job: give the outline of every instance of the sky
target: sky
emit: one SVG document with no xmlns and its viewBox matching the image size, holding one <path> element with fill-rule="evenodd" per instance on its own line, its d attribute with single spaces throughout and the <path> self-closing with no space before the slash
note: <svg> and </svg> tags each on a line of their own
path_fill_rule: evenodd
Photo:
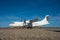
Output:
<svg viewBox="0 0 60 40">
<path fill-rule="evenodd" d="M 17 21 L 23 21 L 25 17 L 27 20 L 32 19 L 38 17 L 39 17 L 43 19 L 45 16 L 46 15 L 50 15 L 49 18 L 49 23 L 51 24 L 43 26 L 46 27 L 60 27 L 60 0 L 0 0 L 0 27 L 9 27 L 9 24 L 14 22 Z"/>
</svg>

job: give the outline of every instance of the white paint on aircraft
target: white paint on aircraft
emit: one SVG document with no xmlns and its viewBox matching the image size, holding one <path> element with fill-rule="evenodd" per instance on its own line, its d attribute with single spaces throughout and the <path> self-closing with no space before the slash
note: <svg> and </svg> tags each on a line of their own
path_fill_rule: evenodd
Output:
<svg viewBox="0 0 60 40">
<path fill-rule="evenodd" d="M 49 15 L 46 15 L 44 19 L 40 21 L 34 22 L 32 24 L 33 28 L 35 26 L 41 26 L 49 24 L 48 19 Z M 9 26 L 14 27 L 18 27 L 18 26 L 22 27 L 24 22 L 15 22 L 11 24 L 9 24 Z M 27 22 L 26 20 L 26 24 L 27 26 L 30 20 L 28 20 Z"/>
</svg>

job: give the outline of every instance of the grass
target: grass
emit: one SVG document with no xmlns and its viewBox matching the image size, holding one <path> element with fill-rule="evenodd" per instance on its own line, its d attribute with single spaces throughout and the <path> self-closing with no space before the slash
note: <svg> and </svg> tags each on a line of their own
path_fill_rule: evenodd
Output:
<svg viewBox="0 0 60 40">
<path fill-rule="evenodd" d="M 60 29 L 59 29 L 54 28 L 56 29 L 49 28 L 51 29 L 47 28 L 49 29 L 45 28 L 39 28 L 41 29 L 37 28 L 29 29 L 24 29 L 15 28 L 11 29 L 0 29 L 0 40 L 60 40 L 60 30 L 59 32 Z"/>
</svg>

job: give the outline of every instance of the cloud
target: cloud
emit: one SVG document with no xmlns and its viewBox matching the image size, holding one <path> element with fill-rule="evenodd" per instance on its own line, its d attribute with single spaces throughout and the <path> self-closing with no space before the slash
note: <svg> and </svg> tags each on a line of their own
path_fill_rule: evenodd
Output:
<svg viewBox="0 0 60 40">
<path fill-rule="evenodd" d="M 20 19 L 20 17 L 14 16 L 3 16 L 5 17 L 0 17 L 0 20 L 9 19 L 11 20 Z"/>
<path fill-rule="evenodd" d="M 11 19 L 21 19 L 19 17 L 13 16 L 9 16 L 6 18 Z"/>
<path fill-rule="evenodd" d="M 50 24 L 43 27 L 60 27 L 60 15 L 52 16 L 50 14 L 49 21 Z"/>
<path fill-rule="evenodd" d="M 58 16 L 51 16 L 49 19 L 49 23 L 51 23 L 47 26 L 56 27 L 60 27 L 60 16 L 56 15 Z"/>
<path fill-rule="evenodd" d="M 60 16 L 59 15 L 57 16 L 51 16 L 50 19 L 52 21 L 58 21 L 56 20 L 60 21 Z"/>
</svg>

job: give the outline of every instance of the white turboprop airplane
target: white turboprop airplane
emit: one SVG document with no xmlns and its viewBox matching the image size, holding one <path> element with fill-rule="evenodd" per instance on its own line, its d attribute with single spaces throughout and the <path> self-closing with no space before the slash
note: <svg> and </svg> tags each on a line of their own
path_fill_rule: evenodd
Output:
<svg viewBox="0 0 60 40">
<path fill-rule="evenodd" d="M 40 21 L 37 21 L 32 23 L 32 27 L 41 26 L 49 24 L 48 19 L 49 15 L 46 15 L 44 19 Z M 11 24 L 9 24 L 9 26 L 14 27 L 23 27 L 24 26 L 23 23 L 25 22 L 15 22 Z M 27 26 L 28 24 L 30 21 L 31 20 L 27 20 L 26 23 Z"/>
</svg>

